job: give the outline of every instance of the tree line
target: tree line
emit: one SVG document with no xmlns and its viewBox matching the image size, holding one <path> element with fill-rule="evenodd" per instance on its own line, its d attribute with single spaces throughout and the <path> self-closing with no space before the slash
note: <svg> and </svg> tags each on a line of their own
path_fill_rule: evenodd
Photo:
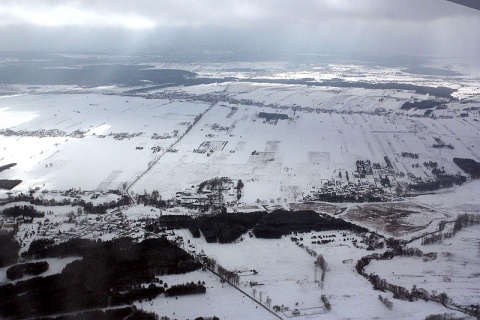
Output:
<svg viewBox="0 0 480 320">
<path fill-rule="evenodd" d="M 48 262 L 44 261 L 38 262 L 33 262 L 15 265 L 7 269 L 6 273 L 8 280 L 16 280 L 22 278 L 24 274 L 36 276 L 48 270 L 49 266 Z"/>
<path fill-rule="evenodd" d="M 32 206 L 23 205 L 23 206 L 19 205 L 15 205 L 15 206 L 8 208 L 5 209 L 0 212 L 2 214 L 6 217 L 9 217 L 16 218 L 21 216 L 24 217 L 39 218 L 44 217 L 44 213 L 38 211 Z"/>
<path fill-rule="evenodd" d="M 192 283 L 188 283 L 177 285 L 172 286 L 165 291 L 165 296 L 168 297 L 185 295 L 196 294 L 202 294 L 206 293 L 206 288 L 203 283 L 198 283 L 190 282 Z"/>
<path fill-rule="evenodd" d="M 42 317 L 36 319 L 38 320 L 115 320 L 119 319 L 130 320 L 159 320 L 159 316 L 154 313 L 148 312 L 142 310 L 138 310 L 135 306 L 130 306 L 126 307 L 113 309 L 97 310 L 84 312 L 80 312 L 73 315 L 65 315 L 54 317 Z"/>
<path fill-rule="evenodd" d="M 249 213 L 220 213 L 215 215 L 201 216 L 196 218 L 187 216 L 176 215 L 172 215 L 160 217 L 157 221 L 152 221 L 147 225 L 146 229 L 153 232 L 158 232 L 167 228 L 178 229 L 182 228 L 189 229 L 194 237 L 200 237 L 202 232 L 207 242 L 232 243 L 248 231 L 253 229 L 253 233 L 258 238 L 279 238 L 283 235 L 287 235 L 296 232 L 324 231 L 335 230 L 348 230 L 358 232 L 368 232 L 368 229 L 336 217 L 332 217 L 328 215 L 320 214 L 314 211 L 308 210 L 292 211 L 276 210 L 268 214 L 262 211 Z"/>
<path fill-rule="evenodd" d="M 276 210 L 266 215 L 254 228 L 253 232 L 257 238 L 281 238 L 282 235 L 287 235 L 293 232 L 327 231 L 332 230 L 348 230 L 358 232 L 368 232 L 368 229 L 365 228 L 339 218 L 328 216 L 330 215 L 320 214 L 314 211 L 308 210 L 292 211 Z"/>
<path fill-rule="evenodd" d="M 78 199 L 64 198 L 60 201 L 53 198 L 51 199 L 45 199 L 37 197 L 33 197 L 33 195 L 21 194 L 12 197 L 4 200 L 0 202 L 0 204 L 4 204 L 23 201 L 28 202 L 32 205 L 53 206 L 64 206 L 68 205 L 75 206 L 75 205 L 80 206 L 88 213 L 97 214 L 104 214 L 107 210 L 130 204 L 130 199 L 127 195 L 122 195 L 118 200 L 114 200 L 98 204 L 94 204 L 90 201 L 86 201 L 82 199 Z"/>
<path fill-rule="evenodd" d="M 170 215 L 159 217 L 157 221 L 151 221 L 145 228 L 150 231 L 161 231 L 165 229 L 189 229 L 192 234 L 195 238 L 199 238 L 202 232 L 207 242 L 212 243 L 216 242 L 225 243 L 231 243 L 237 239 L 255 226 L 266 213 L 264 212 L 254 212 L 252 213 L 219 213 L 215 215 L 206 215 L 195 218 L 190 216 L 178 215 Z"/>
<path fill-rule="evenodd" d="M 16 263 L 18 260 L 18 253 L 20 249 L 20 245 L 15 239 L 15 235 L 16 231 L 11 232 L 0 232 L 0 268 Z"/>
<path fill-rule="evenodd" d="M 458 216 L 455 221 L 449 222 L 443 221 L 440 222 L 439 229 L 437 233 L 422 236 L 421 241 L 421 245 L 426 245 L 438 242 L 444 238 L 449 238 L 455 235 L 459 231 L 464 228 L 475 225 L 480 224 L 480 214 L 470 214 L 466 213 Z M 451 232 L 447 233 L 443 233 L 444 228 L 446 223 L 453 223 L 454 225 Z"/>
<path fill-rule="evenodd" d="M 72 239 L 67 242 L 56 245 L 49 245 L 45 243 L 34 245 L 37 250 L 27 252 L 26 257 L 56 257 L 77 256 L 83 258 L 67 264 L 61 273 L 44 277 L 39 277 L 0 286 L 0 317 L 29 317 L 77 311 L 126 304 L 138 299 L 150 299 L 164 292 L 164 287 L 157 286 L 156 275 L 187 273 L 198 269 L 202 266 L 184 251 L 165 239 L 149 239 L 137 244 L 132 239 L 122 238 L 104 242 L 82 239 Z"/>
<path fill-rule="evenodd" d="M 453 162 L 465 172 L 471 175 L 472 178 L 476 179 L 480 178 L 480 163 L 475 161 L 476 160 L 465 158 L 453 158 Z"/>
<path fill-rule="evenodd" d="M 388 283 L 386 279 L 381 278 L 377 275 L 373 273 L 368 274 L 365 270 L 365 267 L 369 264 L 371 260 L 390 260 L 397 256 L 415 256 L 424 258 L 424 260 L 431 260 L 435 258 L 436 254 L 434 253 L 429 253 L 425 254 L 420 250 L 416 248 L 406 248 L 398 241 L 389 241 L 387 240 L 387 245 L 394 245 L 382 254 L 377 253 L 366 256 L 357 261 L 355 268 L 357 272 L 370 281 L 375 290 L 388 291 L 392 292 L 395 299 L 414 301 L 419 299 L 438 302 L 446 307 L 457 310 L 478 318 L 480 315 L 480 305 L 461 306 L 454 304 L 445 292 L 439 293 L 434 290 L 430 293 L 426 290 L 422 288 L 418 288 L 414 285 L 411 291 L 404 287 Z M 383 303 L 388 307 L 389 303 Z"/>
</svg>

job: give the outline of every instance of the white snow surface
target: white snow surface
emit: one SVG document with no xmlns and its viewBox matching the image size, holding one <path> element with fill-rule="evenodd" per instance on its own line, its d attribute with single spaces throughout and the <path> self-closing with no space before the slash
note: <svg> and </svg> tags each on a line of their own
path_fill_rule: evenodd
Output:
<svg viewBox="0 0 480 320">
<path fill-rule="evenodd" d="M 0 172 L 0 179 L 19 179 L 24 181 L 11 191 L 17 194 L 36 187 L 45 190 L 64 190 L 72 188 L 99 192 L 131 186 L 130 191 L 139 194 L 157 189 L 164 200 L 173 198 L 177 192 L 206 180 L 223 176 L 244 181 L 241 207 L 257 210 L 260 205 L 288 208 L 302 201 L 304 195 L 327 179 L 338 178 L 340 171 L 354 172 L 357 159 L 383 163 L 387 155 L 397 171 L 423 178 L 432 177 L 422 162 L 434 161 L 450 175 L 461 171 L 452 161 L 452 157 L 469 158 L 480 162 L 480 129 L 478 109 L 472 109 L 480 100 L 480 80 L 471 76 L 443 77 L 412 75 L 401 69 L 349 64 L 312 65 L 294 71 L 286 63 L 270 62 L 265 64 L 157 64 L 158 68 L 181 68 L 196 72 L 201 76 L 231 76 L 240 79 L 232 82 L 155 90 L 144 96 L 120 96 L 123 89 L 116 87 L 84 88 L 63 86 L 27 87 L 4 86 L 0 89 L 9 93 L 0 97 L 0 128 L 22 133 L 9 136 L 0 135 L 0 166 L 16 163 L 14 167 Z M 427 315 L 451 312 L 439 304 L 417 301 L 413 303 L 393 299 L 391 294 L 373 291 L 370 283 L 354 270 L 355 261 L 370 253 L 346 241 L 320 245 L 310 243 L 311 236 L 338 234 L 334 232 L 301 234 L 302 244 L 323 255 L 329 266 L 322 288 L 315 273 L 314 258 L 287 237 L 276 240 L 257 239 L 246 235 L 234 244 L 209 244 L 202 238 L 194 240 L 188 230 L 175 231 L 191 242 L 198 254 L 202 250 L 226 269 L 239 272 L 241 289 L 259 299 L 272 298 L 272 305 L 289 307 L 290 311 L 278 314 L 285 319 L 296 308 L 305 319 L 424 319 Z M 444 291 L 459 304 L 477 303 L 480 296 L 478 278 L 478 226 L 460 231 L 455 237 L 419 249 L 439 252 L 436 260 L 428 262 L 412 258 L 396 258 L 390 261 L 372 262 L 367 269 L 409 289 L 414 284 L 429 290 Z M 158 297 L 151 302 L 135 303 L 141 308 L 174 318 L 182 319 L 216 315 L 222 319 L 274 319 L 273 315 L 229 285 L 222 285 L 217 277 L 208 272 L 199 272 L 161 277 L 170 285 L 200 280 L 206 282 L 207 294 L 175 298 Z M 393 235 L 407 239 L 436 228 L 440 219 L 452 220 L 460 213 L 480 213 L 479 181 L 470 181 L 462 186 L 417 196 L 394 206 L 417 207 L 405 217 L 395 217 L 405 230 L 388 229 L 384 220 L 368 216 L 363 220 L 348 213 L 357 208 L 357 204 L 339 204 L 338 208 L 347 208 L 341 216 L 389 236 Z M 424 116 L 424 110 L 399 110 L 404 102 L 432 98 L 412 91 L 322 87 L 242 82 L 246 78 L 296 79 L 309 78 L 322 80 L 348 76 L 348 81 L 390 82 L 397 81 L 419 85 L 448 86 L 460 89 L 454 94 L 460 101 L 450 103 L 448 109 L 436 108 L 430 117 Z M 78 207 L 36 207 L 40 211 L 52 211 L 44 218 L 20 227 L 21 235 L 36 228 L 48 218 L 52 234 L 75 232 L 79 227 L 66 221 L 66 216 Z M 157 217 L 161 214 L 194 214 L 190 209 L 169 209 L 162 212 L 156 208 L 133 206 L 122 210 L 128 221 Z M 44 274 L 58 273 L 72 259 L 48 259 L 51 269 Z M 267 122 L 258 116 L 259 112 L 285 113 L 290 119 Z M 27 136 L 33 131 L 56 129 L 65 132 L 66 136 Z M 92 232 L 89 228 L 83 236 L 108 240 L 114 236 L 108 232 Z M 203 153 L 193 152 L 205 141 L 221 147 Z M 388 310 L 378 299 L 379 294 L 394 302 L 393 310 Z M 325 313 L 320 298 L 324 294 L 332 304 L 332 310 Z M 455 148 L 434 149 L 435 137 Z M 419 159 L 401 157 L 401 152 L 419 153 Z M 113 135 L 123 132 L 137 135 L 118 140 Z M 97 203 L 116 199 L 109 196 L 92 200 Z M 20 239 L 24 252 L 32 239 Z M 0 283 L 7 282 L 3 267 L 0 271 Z M 453 70 L 464 71 L 464 66 L 452 64 Z M 62 197 L 49 193 L 42 196 L 46 199 Z M 0 197 L 5 199 L 10 193 L 1 189 Z M 185 98 L 169 98 L 170 94 L 180 94 Z M 407 183 L 408 179 L 399 177 L 398 182 Z M 140 238 L 144 234 L 139 230 L 134 236 Z M 155 133 L 164 139 L 152 139 Z M 77 130 L 83 137 L 73 136 Z M 260 284 L 251 287 L 250 281 Z"/>
</svg>

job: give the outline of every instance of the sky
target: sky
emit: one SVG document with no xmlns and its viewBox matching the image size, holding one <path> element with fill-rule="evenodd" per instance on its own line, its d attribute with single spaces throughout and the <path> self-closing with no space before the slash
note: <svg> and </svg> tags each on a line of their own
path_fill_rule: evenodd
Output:
<svg viewBox="0 0 480 320">
<path fill-rule="evenodd" d="M 261 50 L 285 53 L 342 53 L 380 55 L 407 55 L 480 57 L 480 11 L 442 0 L 134 0 L 0 0 L 0 51 L 21 50 L 38 50 L 56 52 L 109 52 L 124 53 L 140 51 L 185 50 L 193 49 L 210 50 L 255 51 Z"/>
</svg>

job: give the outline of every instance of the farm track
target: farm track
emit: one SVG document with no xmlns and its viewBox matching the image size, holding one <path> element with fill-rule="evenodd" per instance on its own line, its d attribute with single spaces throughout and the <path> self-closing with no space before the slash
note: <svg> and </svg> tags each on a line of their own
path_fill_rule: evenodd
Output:
<svg viewBox="0 0 480 320">
<path fill-rule="evenodd" d="M 257 300 L 249 294 L 223 277 L 215 271 L 211 269 L 207 266 L 201 261 L 195 258 L 196 261 L 202 264 L 202 266 L 221 279 L 232 286 L 234 288 L 239 291 L 244 295 L 269 312 L 277 318 L 283 320 L 283 318 Z"/>
<path fill-rule="evenodd" d="M 125 191 L 127 195 L 131 200 L 133 204 L 137 204 L 134 199 L 130 193 L 130 189 L 144 176 L 152 169 L 165 154 L 182 140 L 188 133 L 199 121 L 202 117 L 206 114 L 216 105 L 222 101 L 216 101 L 212 103 L 205 111 L 199 115 L 198 119 L 192 123 L 192 126 L 188 129 L 174 142 L 157 157 L 156 157 L 151 165 L 137 177 L 133 181 L 133 182 L 129 184 Z M 227 85 L 220 95 L 225 95 L 228 90 L 229 85 Z"/>
<path fill-rule="evenodd" d="M 194 122 L 190 128 L 186 130 L 184 134 L 183 134 L 174 142 L 159 155 L 147 169 L 136 178 L 135 179 L 125 190 L 127 195 L 131 200 L 133 204 L 137 204 L 136 203 L 134 199 L 130 194 L 130 190 L 134 184 L 138 182 L 141 178 L 151 170 L 165 154 L 181 141 L 195 125 L 199 121 L 195 122 Z M 210 105 L 204 112 L 200 114 L 200 118 L 211 110 L 217 103 L 218 102 L 216 102 Z"/>
<path fill-rule="evenodd" d="M 188 254 L 196 261 L 201 264 L 204 268 L 219 278 L 223 281 L 227 283 L 247 297 L 264 309 L 280 320 L 283 320 L 283 318 L 256 299 L 246 292 L 239 287 L 232 283 L 227 279 L 223 277 L 218 273 L 212 269 L 208 266 L 204 264 L 202 260 L 197 257 L 197 256 L 190 253 L 183 247 L 182 249 Z M 159 238 L 159 235 L 155 233 L 149 232 L 145 232 L 157 238 Z M 171 242 L 176 245 L 178 245 L 174 242 Z"/>
</svg>

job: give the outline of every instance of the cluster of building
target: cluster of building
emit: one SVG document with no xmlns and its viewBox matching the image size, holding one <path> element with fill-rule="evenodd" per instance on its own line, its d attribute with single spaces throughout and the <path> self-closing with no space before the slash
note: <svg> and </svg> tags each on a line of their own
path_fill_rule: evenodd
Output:
<svg viewBox="0 0 480 320">
<path fill-rule="evenodd" d="M 337 202 L 356 202 L 379 201 L 395 201 L 400 199 L 396 193 L 392 193 L 391 182 L 394 174 L 389 166 L 383 167 L 378 163 L 373 163 L 369 160 L 356 160 L 356 168 L 351 177 L 346 170 L 343 175 L 340 170 L 338 178 L 326 179 L 322 179 L 320 184 L 311 188 L 310 193 L 304 196 L 305 201 L 315 200 Z"/>
<path fill-rule="evenodd" d="M 138 239 L 144 237 L 144 232 L 145 222 L 133 221 L 126 220 L 120 209 L 116 209 L 110 213 L 103 215 L 95 215 L 91 214 L 85 215 L 78 215 L 73 212 L 64 215 L 60 218 L 52 213 L 48 213 L 44 218 L 35 218 L 37 223 L 32 226 L 37 226 L 36 231 L 36 236 L 52 239 L 59 242 L 63 242 L 73 238 L 91 238 L 95 239 L 108 234 L 109 238 L 130 237 Z"/>
<path fill-rule="evenodd" d="M 113 135 L 113 138 L 117 140 L 129 139 L 132 138 L 139 136 L 140 136 L 145 133 L 141 132 L 135 133 L 122 132 L 120 133 L 113 133 L 109 135 Z"/>
<path fill-rule="evenodd" d="M 40 129 L 31 131 L 27 130 L 19 130 L 17 131 L 9 129 L 0 129 L 0 135 L 6 136 L 35 137 L 41 138 L 48 137 L 64 137 L 83 138 L 86 132 L 79 130 L 74 131 L 71 133 L 67 133 L 58 129 Z"/>
<path fill-rule="evenodd" d="M 41 192 L 44 194 L 59 195 L 63 197 L 67 197 L 80 199 L 86 196 L 88 198 L 92 199 L 96 199 L 100 197 L 105 197 L 110 194 L 114 194 L 120 196 L 121 192 L 117 190 L 110 190 L 106 191 L 96 190 L 85 190 L 73 188 L 68 190 L 63 191 L 55 190 L 51 190 L 43 189 Z"/>
<path fill-rule="evenodd" d="M 178 130 L 173 130 L 172 134 L 168 133 L 164 133 L 161 135 L 160 135 L 157 133 L 153 133 L 153 134 L 151 138 L 152 139 L 156 140 L 161 139 L 168 139 L 173 137 L 177 137 L 178 135 Z"/>
<path fill-rule="evenodd" d="M 231 206 L 237 204 L 238 200 L 237 196 L 238 192 L 234 182 L 228 178 L 217 184 L 210 184 L 208 180 L 204 187 L 200 185 L 187 188 L 183 191 L 177 192 L 175 198 L 178 204 L 185 207 L 194 208 L 203 208 L 212 206 L 216 207 Z"/>
</svg>

